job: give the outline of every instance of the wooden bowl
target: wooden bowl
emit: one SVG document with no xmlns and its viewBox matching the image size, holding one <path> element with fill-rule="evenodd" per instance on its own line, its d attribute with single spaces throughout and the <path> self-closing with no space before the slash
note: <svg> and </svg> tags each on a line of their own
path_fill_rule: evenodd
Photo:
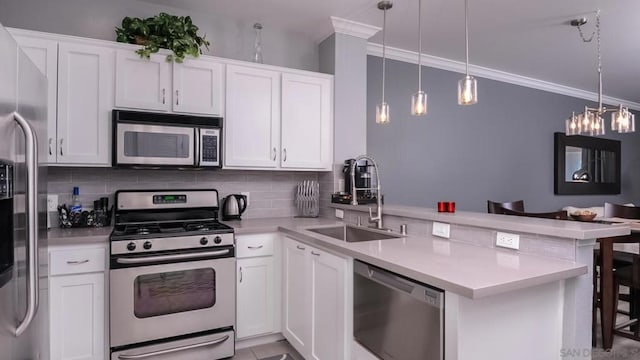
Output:
<svg viewBox="0 0 640 360">
<path fill-rule="evenodd" d="M 594 219 L 597 215 L 596 213 L 592 213 L 588 214 L 570 214 L 571 218 L 575 219 L 573 220 L 584 221 L 593 221 Z"/>
</svg>

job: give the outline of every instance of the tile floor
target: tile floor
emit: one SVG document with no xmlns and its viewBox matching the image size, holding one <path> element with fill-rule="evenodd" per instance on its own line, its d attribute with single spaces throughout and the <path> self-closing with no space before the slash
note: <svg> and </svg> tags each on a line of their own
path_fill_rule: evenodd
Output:
<svg viewBox="0 0 640 360">
<path fill-rule="evenodd" d="M 302 356 L 285 340 L 282 340 L 277 342 L 241 349 L 236 351 L 236 355 L 231 359 L 236 360 L 254 360 L 266 358 L 277 355 L 288 353 L 293 357 L 293 360 L 304 360 Z"/>
</svg>

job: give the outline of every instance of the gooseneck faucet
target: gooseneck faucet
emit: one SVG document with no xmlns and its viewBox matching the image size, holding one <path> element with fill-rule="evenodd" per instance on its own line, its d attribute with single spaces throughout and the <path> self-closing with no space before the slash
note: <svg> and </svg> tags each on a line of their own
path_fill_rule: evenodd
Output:
<svg viewBox="0 0 640 360">
<path fill-rule="evenodd" d="M 357 196 L 357 190 L 376 190 L 376 217 L 373 216 L 371 207 L 369 207 L 369 222 L 371 223 L 376 222 L 376 229 L 383 229 L 382 210 L 382 199 L 378 165 L 373 158 L 367 155 L 359 155 L 351 164 L 350 170 L 351 190 L 352 198 L 351 205 L 358 205 Z M 374 168 L 376 176 L 376 183 L 375 187 L 360 188 L 356 187 L 355 178 L 355 168 L 359 160 L 367 160 L 371 162 Z"/>
</svg>

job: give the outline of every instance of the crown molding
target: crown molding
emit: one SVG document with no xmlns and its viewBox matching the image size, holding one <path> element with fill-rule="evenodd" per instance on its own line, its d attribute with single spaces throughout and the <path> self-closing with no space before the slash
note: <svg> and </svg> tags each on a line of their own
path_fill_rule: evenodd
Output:
<svg viewBox="0 0 640 360">
<path fill-rule="evenodd" d="M 475 76 L 531 88 L 592 101 L 598 101 L 598 94 L 594 92 L 584 90 L 563 85 L 546 81 L 489 68 L 470 64 L 469 67 L 471 73 Z M 458 61 L 430 55 L 422 53 L 421 60 L 422 65 L 449 71 L 461 73 L 465 74 L 465 63 Z M 409 63 L 417 64 L 418 53 L 416 52 L 386 46 L 385 50 L 386 54 L 386 58 Z M 623 99 L 607 96 L 603 96 L 603 103 L 617 106 L 621 104 L 628 107 L 633 110 L 640 111 L 640 103 Z M 368 42 L 367 47 L 367 54 L 380 57 L 382 56 L 382 45 Z"/>
<path fill-rule="evenodd" d="M 365 39 L 368 39 L 380 31 L 381 29 L 380 27 L 374 26 L 345 19 L 337 17 L 331 16 L 331 19 L 334 30 L 335 33 L 339 33 Z"/>
</svg>

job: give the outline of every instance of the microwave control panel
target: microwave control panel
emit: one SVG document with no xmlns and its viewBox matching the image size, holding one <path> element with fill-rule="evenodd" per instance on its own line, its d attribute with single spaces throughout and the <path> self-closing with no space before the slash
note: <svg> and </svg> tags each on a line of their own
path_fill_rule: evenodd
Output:
<svg viewBox="0 0 640 360">
<path fill-rule="evenodd" d="M 0 161 L 0 200 L 9 198 L 13 197 L 13 166 L 9 164 Z"/>
<path fill-rule="evenodd" d="M 200 166 L 216 166 L 220 165 L 218 156 L 219 152 L 219 129 L 208 129 L 200 128 L 200 145 L 201 149 L 200 156 Z"/>
</svg>

